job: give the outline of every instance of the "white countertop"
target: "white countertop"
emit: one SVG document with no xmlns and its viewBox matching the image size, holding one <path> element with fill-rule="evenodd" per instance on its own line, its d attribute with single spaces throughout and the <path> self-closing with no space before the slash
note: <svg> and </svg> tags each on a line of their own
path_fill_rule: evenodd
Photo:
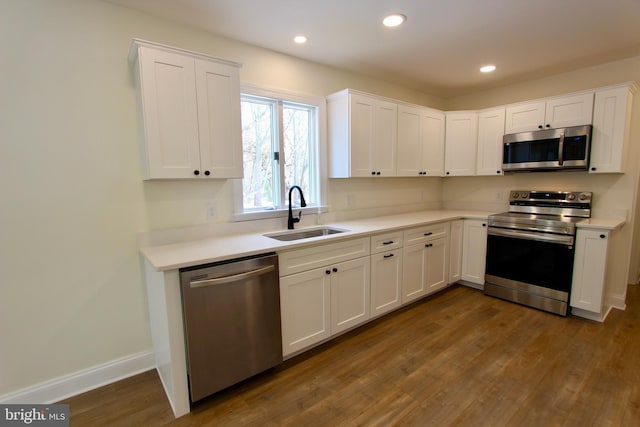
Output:
<svg viewBox="0 0 640 427">
<path fill-rule="evenodd" d="M 330 223 L 321 225 L 349 230 L 343 233 L 303 239 L 295 241 L 281 241 L 262 235 L 271 233 L 275 231 L 266 231 L 262 233 L 241 234 L 230 236 L 209 237 L 204 239 L 172 244 L 142 247 L 141 251 L 154 268 L 160 271 L 170 270 L 264 253 L 288 250 L 327 241 L 334 241 L 386 232 L 458 219 L 485 219 L 494 212 L 449 210 L 434 210 L 403 214 Z M 577 224 L 578 228 L 588 228 L 612 230 L 619 228 L 624 224 L 624 220 L 590 218 Z"/>
</svg>

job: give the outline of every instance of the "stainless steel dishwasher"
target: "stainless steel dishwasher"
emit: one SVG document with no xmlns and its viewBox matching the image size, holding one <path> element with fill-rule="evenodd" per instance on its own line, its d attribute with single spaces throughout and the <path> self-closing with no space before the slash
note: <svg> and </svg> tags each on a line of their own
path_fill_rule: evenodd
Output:
<svg viewBox="0 0 640 427">
<path fill-rule="evenodd" d="M 192 403 L 283 362 L 280 311 L 278 261 L 277 254 L 271 253 L 213 264 L 181 269 L 180 276 L 183 306 L 190 398 Z"/>
</svg>

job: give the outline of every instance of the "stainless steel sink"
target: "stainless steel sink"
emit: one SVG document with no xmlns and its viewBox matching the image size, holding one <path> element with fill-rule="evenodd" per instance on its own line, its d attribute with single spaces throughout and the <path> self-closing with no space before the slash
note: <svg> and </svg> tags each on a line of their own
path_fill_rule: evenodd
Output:
<svg viewBox="0 0 640 427">
<path fill-rule="evenodd" d="M 266 234 L 263 236 L 267 237 L 282 241 L 291 241 L 316 237 L 324 236 L 341 233 L 345 232 L 350 230 L 341 229 L 330 227 L 318 227 L 318 228 L 295 230 L 288 231 L 275 233 Z"/>
</svg>

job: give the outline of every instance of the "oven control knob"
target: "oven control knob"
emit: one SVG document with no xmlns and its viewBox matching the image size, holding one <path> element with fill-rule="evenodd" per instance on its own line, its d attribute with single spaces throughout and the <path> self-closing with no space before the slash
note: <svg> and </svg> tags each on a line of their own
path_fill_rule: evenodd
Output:
<svg viewBox="0 0 640 427">
<path fill-rule="evenodd" d="M 521 193 L 521 198 L 523 199 L 527 199 L 529 198 L 529 194 L 525 192 Z"/>
<path fill-rule="evenodd" d="M 583 193 L 581 193 L 578 200 L 583 201 L 587 200 L 588 196 L 587 194 Z"/>
<path fill-rule="evenodd" d="M 519 193 L 515 192 L 512 194 L 512 198 L 514 199 L 518 199 L 519 197 Z"/>
<path fill-rule="evenodd" d="M 574 193 L 569 193 L 567 196 L 567 200 L 571 201 L 575 200 L 576 197 Z"/>
</svg>

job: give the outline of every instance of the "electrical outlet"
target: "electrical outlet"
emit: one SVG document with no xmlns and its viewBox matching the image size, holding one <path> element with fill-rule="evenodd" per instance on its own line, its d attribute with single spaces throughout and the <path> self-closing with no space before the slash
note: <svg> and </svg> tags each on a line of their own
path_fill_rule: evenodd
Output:
<svg viewBox="0 0 640 427">
<path fill-rule="evenodd" d="M 206 214 L 207 220 L 213 220 L 217 219 L 217 206 L 215 202 L 209 202 L 207 205 L 206 210 Z"/>
<path fill-rule="evenodd" d="M 349 207 L 353 207 L 355 203 L 355 195 L 351 194 L 348 194 L 346 197 L 346 206 Z"/>
</svg>

